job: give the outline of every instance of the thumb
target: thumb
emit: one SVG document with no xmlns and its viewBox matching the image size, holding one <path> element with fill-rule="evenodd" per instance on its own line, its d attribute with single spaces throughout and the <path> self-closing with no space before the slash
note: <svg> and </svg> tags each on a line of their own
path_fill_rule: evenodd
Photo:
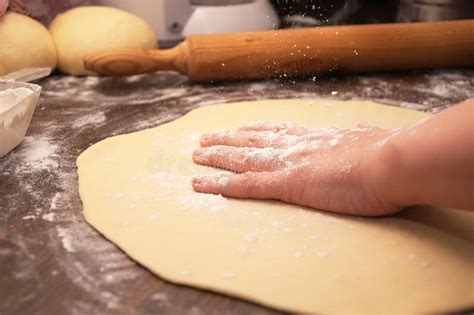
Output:
<svg viewBox="0 0 474 315">
<path fill-rule="evenodd" d="M 263 199 L 281 199 L 284 191 L 284 179 L 282 174 L 278 172 L 248 172 L 243 174 L 231 175 L 204 176 L 193 178 L 192 183 L 194 190 L 198 192 L 205 193 L 220 194 L 224 196 L 238 198 Z"/>
</svg>

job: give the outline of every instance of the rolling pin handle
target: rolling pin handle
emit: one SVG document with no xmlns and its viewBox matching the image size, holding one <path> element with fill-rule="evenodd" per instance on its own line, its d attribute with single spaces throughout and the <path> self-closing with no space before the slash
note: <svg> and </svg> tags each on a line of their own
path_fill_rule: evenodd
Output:
<svg viewBox="0 0 474 315">
<path fill-rule="evenodd" d="M 151 50 L 127 48 L 108 49 L 92 53 L 88 55 L 84 58 L 84 64 L 85 68 L 94 72 L 105 75 L 118 76 L 123 76 L 165 70 L 172 70 L 177 71 L 183 74 L 187 74 L 186 49 L 185 45 L 181 44 L 173 48 L 162 50 Z"/>
</svg>

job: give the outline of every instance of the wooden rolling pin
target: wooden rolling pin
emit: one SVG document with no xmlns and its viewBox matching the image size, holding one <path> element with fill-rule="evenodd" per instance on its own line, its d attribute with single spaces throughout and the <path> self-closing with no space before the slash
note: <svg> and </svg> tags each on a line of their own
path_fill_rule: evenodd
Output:
<svg viewBox="0 0 474 315">
<path fill-rule="evenodd" d="M 338 26 L 223 34 L 190 36 L 184 42 L 173 48 L 164 50 L 111 49 L 91 54 L 85 58 L 85 67 L 100 74 L 113 75 L 127 75 L 164 70 L 175 70 L 195 81 L 204 81 L 288 77 L 315 75 L 334 70 L 349 72 L 379 71 L 418 68 L 449 67 L 463 67 L 474 66 L 474 19 L 442 22 L 364 25 L 348 26 Z"/>
</svg>

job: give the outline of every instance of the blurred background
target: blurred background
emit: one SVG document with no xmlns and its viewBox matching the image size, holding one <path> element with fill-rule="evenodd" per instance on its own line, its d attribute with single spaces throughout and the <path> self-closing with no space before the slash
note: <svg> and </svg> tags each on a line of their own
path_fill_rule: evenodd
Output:
<svg viewBox="0 0 474 315">
<path fill-rule="evenodd" d="M 124 0 L 94 0 L 94 4 L 114 6 L 130 11 L 142 17 L 152 25 L 159 38 L 161 47 L 172 46 L 186 36 L 196 34 L 256 30 L 276 28 L 303 27 L 348 24 L 404 22 L 429 21 L 474 18 L 474 1 L 470 0 L 389 0 L 385 1 L 371 0 L 224 0 L 174 0 L 170 1 L 162 0 L 157 1 L 141 0 L 132 1 Z"/>
<path fill-rule="evenodd" d="M 47 25 L 58 13 L 79 5 L 103 5 L 116 7 L 131 12 L 145 19 L 153 28 L 158 38 L 161 47 L 170 47 L 175 45 L 188 35 L 258 30 L 280 28 L 350 24 L 408 22 L 446 20 L 474 18 L 474 1 L 470 0 L 388 0 L 384 1 L 370 0 L 133 0 L 59 0 L 55 1 L 47 0 L 11 0 L 9 9 L 32 16 Z"/>
</svg>

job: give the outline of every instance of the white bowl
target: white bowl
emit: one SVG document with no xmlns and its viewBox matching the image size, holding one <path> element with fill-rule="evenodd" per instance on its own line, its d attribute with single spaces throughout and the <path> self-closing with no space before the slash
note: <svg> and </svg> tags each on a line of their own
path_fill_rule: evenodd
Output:
<svg viewBox="0 0 474 315">
<path fill-rule="evenodd" d="M 41 92 L 41 88 L 39 85 L 8 80 L 0 80 L 0 92 L 8 89 L 25 88 L 33 92 L 26 97 L 16 102 L 0 100 L 0 158 L 4 156 L 22 142 L 26 133 L 35 109 Z"/>
</svg>

